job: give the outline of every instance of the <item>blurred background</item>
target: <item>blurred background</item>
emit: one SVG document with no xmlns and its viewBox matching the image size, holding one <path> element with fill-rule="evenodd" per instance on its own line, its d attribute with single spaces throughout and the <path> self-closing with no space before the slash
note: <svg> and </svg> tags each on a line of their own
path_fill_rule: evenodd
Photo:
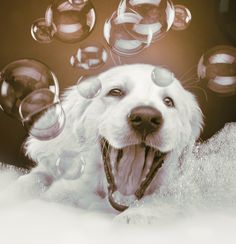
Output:
<svg viewBox="0 0 236 244">
<path fill-rule="evenodd" d="M 103 26 L 106 19 L 110 17 L 112 13 L 118 6 L 120 0 L 92 0 L 96 11 L 96 24 L 94 29 L 90 35 L 84 40 L 78 43 L 72 44 L 68 44 L 54 40 L 48 44 L 41 44 L 32 39 L 30 32 L 31 26 L 35 19 L 43 17 L 48 6 L 51 2 L 50 0 L 34 0 L 14 1 L 14 2 L 3 0 L 0 9 L 0 69 L 2 69 L 9 63 L 18 59 L 27 58 L 33 58 L 41 61 L 49 66 L 52 71 L 54 71 L 59 81 L 61 93 L 67 87 L 75 84 L 81 75 L 99 73 L 117 64 L 112 59 L 109 52 L 109 47 L 105 41 L 103 35 Z M 147 63 L 166 66 L 175 73 L 178 78 L 182 77 L 184 81 L 188 81 L 195 80 L 197 76 L 197 65 L 201 55 L 211 48 L 217 45 L 236 45 L 235 38 L 228 33 L 218 14 L 218 6 L 223 1 L 213 0 L 173 0 L 173 4 L 179 4 L 184 5 L 189 8 L 192 14 L 192 21 L 189 27 L 183 31 L 178 31 L 170 30 L 165 37 L 154 43 L 144 51 L 139 54 L 128 57 L 121 57 L 121 63 Z M 224 97 L 220 97 L 207 90 L 207 98 L 199 87 L 199 83 L 191 86 L 191 91 L 195 93 L 205 116 L 205 127 L 200 140 L 206 140 L 223 127 L 226 122 L 236 121 L 236 96 Z M 15 120 L 8 116 L 0 109 L 0 162 L 16 165 L 22 167 L 27 167 L 32 163 L 24 157 L 22 150 L 22 145 L 26 138 L 27 134 L 20 121 Z M 86 73 L 71 66 L 69 62 L 70 58 L 76 51 L 79 46 L 89 42 L 99 42 L 103 44 L 108 51 L 109 57 L 105 65 L 95 71 Z M 236 18 L 233 13 L 236 13 L 235 1 L 224 0 L 226 4 L 230 2 L 231 6 L 225 17 L 226 21 L 234 21 L 236 30 Z"/>
</svg>

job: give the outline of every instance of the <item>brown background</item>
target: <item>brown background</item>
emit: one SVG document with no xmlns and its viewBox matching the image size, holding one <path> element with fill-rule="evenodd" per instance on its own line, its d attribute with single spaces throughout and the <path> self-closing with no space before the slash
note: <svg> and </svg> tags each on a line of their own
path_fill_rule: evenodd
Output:
<svg viewBox="0 0 236 244">
<path fill-rule="evenodd" d="M 61 90 L 69 86 L 74 84 L 81 74 L 81 72 L 69 66 L 69 58 L 76 50 L 80 44 L 66 44 L 55 40 L 49 44 L 40 44 L 34 41 L 30 34 L 30 28 L 33 21 L 39 17 L 43 17 L 50 0 L 20 0 L 12 1 L 2 0 L 0 10 L 0 69 L 12 61 L 23 58 L 34 58 L 42 61 L 48 65 L 56 74 L 60 83 Z M 192 68 L 192 72 L 185 76 L 185 79 L 192 78 L 196 75 L 196 66 L 201 55 L 208 49 L 216 45 L 227 44 L 232 44 L 222 33 L 219 29 L 216 23 L 215 8 L 215 0 L 174 0 L 174 4 L 182 4 L 186 6 L 191 10 L 193 18 L 191 25 L 187 30 L 179 32 L 173 31 L 169 31 L 166 37 L 155 43 L 143 53 L 129 58 L 122 58 L 123 63 L 134 63 L 139 62 L 165 65 L 175 72 L 177 77 L 181 77 L 184 73 Z M 208 96 L 208 102 L 204 99 L 202 93 L 195 89 L 197 95 L 205 115 L 205 120 L 206 126 L 201 138 L 206 139 L 214 133 L 228 121 L 236 121 L 236 114 L 235 110 L 236 102 L 236 97 L 224 98 L 220 98 L 209 93 Z M 22 156 L 20 151 L 21 145 L 27 135 L 19 122 L 11 119 L 0 110 L 0 161 L 24 166 L 27 162 Z M 97 15 L 97 20 L 95 28 L 89 37 L 81 43 L 96 40 L 105 44 L 102 33 L 103 23 L 117 7 L 119 0 L 93 0 Z M 108 63 L 96 72 L 99 72 L 113 66 L 111 58 L 109 58 Z"/>
</svg>

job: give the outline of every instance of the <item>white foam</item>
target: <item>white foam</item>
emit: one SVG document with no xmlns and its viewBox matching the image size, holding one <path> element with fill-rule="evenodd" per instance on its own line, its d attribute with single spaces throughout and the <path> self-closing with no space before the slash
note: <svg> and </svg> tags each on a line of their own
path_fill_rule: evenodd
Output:
<svg viewBox="0 0 236 244">
<path fill-rule="evenodd" d="M 188 163 L 182 165 L 183 174 L 177 180 L 173 179 L 167 179 L 164 187 L 160 191 L 159 196 L 164 204 L 165 198 L 166 190 L 172 191 L 168 198 L 169 203 L 173 203 L 178 202 L 179 211 L 182 217 L 176 215 L 174 218 L 167 219 L 168 215 L 161 218 L 155 225 L 149 226 L 121 226 L 114 223 L 113 221 L 115 214 L 101 212 L 87 211 L 59 203 L 51 202 L 40 200 L 30 200 L 22 202 L 16 202 L 10 206 L 3 206 L 0 201 L 0 243 L 9 244 L 7 243 L 31 244 L 54 243 L 58 244 L 73 243 L 180 243 L 235 243 L 235 235 L 236 217 L 235 213 L 236 187 L 236 123 L 226 124 L 224 129 L 207 142 L 196 147 L 194 155 L 188 159 Z M 0 172 L 0 187 L 2 189 L 16 179 L 21 173 L 12 168 Z M 167 207 L 166 212 L 170 213 L 173 209 Z M 153 217 L 157 214 L 153 212 Z"/>
</svg>

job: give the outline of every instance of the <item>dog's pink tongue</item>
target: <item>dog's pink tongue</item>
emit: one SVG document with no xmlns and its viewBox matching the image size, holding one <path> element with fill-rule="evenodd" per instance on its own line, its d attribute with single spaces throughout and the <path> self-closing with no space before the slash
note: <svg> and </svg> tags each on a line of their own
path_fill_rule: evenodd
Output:
<svg viewBox="0 0 236 244">
<path fill-rule="evenodd" d="M 123 149 L 123 154 L 121 158 L 117 161 L 117 154 L 118 154 L 117 150 L 113 149 L 112 148 L 111 159 L 113 167 L 113 171 L 115 178 L 115 182 L 119 192 L 123 194 L 124 195 L 130 195 L 135 193 L 135 192 L 138 188 L 140 184 L 140 182 L 145 176 L 143 175 L 144 171 L 146 171 L 147 164 L 150 165 L 150 163 L 146 161 L 146 165 L 144 169 L 145 157 L 145 147 L 141 147 L 140 145 L 136 145 L 134 146 L 130 146 Z M 153 161 L 153 157 L 152 160 L 148 154 L 150 161 Z"/>
</svg>

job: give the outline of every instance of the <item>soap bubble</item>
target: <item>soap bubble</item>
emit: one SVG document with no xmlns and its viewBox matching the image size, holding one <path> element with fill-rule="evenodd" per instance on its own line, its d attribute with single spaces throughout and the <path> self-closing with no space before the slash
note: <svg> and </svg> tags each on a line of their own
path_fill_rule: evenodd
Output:
<svg viewBox="0 0 236 244">
<path fill-rule="evenodd" d="M 154 41 L 158 40 L 163 37 L 173 24 L 175 12 L 174 11 L 174 6 L 170 0 L 123 0 L 120 6 L 125 12 L 125 8 L 129 9 L 135 13 L 139 16 L 139 22 L 134 24 L 132 29 L 128 31 L 137 39 L 145 42 L 148 40 Z"/>
<path fill-rule="evenodd" d="M 229 46 L 223 45 L 221 46 L 216 46 L 212 48 L 202 55 L 198 64 L 198 77 L 205 82 L 208 88 L 219 95 L 228 96 L 236 94 L 236 48 Z"/>
<path fill-rule="evenodd" d="M 39 89 L 29 94 L 22 102 L 19 109 L 21 117 L 24 127 L 28 130 L 30 134 L 38 139 L 43 140 L 49 140 L 54 138 L 61 133 L 64 127 L 65 119 L 65 115 L 60 103 L 59 99 L 55 99 L 55 94 L 50 91 L 51 90 L 45 89 Z"/>
<path fill-rule="evenodd" d="M 57 79 L 53 72 L 45 65 L 38 61 L 31 59 L 22 59 L 13 62 L 7 65 L 0 74 L 0 108 L 7 114 L 22 121 L 23 124 L 29 133 L 38 139 L 45 140 L 53 138 L 59 134 L 63 129 L 65 117 L 64 113 L 59 101 L 59 87 Z M 43 117 L 41 116 L 47 112 L 47 117 Z"/>
<path fill-rule="evenodd" d="M 100 67 L 106 63 L 108 56 L 106 49 L 100 44 L 96 43 L 97 44 L 89 44 L 81 45 L 78 49 L 76 54 L 71 57 L 70 62 L 73 67 L 75 67 L 87 70 L 94 69 Z"/>
<path fill-rule="evenodd" d="M 77 83 L 77 89 L 80 95 L 85 98 L 88 99 L 92 99 L 99 95 L 102 89 L 102 84 L 99 78 L 94 76 L 95 77 L 89 77 L 83 76 L 81 77 L 80 77 Z"/>
<path fill-rule="evenodd" d="M 104 29 L 104 37 L 112 51 L 120 55 L 131 55 L 136 54 L 140 52 L 146 48 L 150 43 L 150 40 L 145 43 L 137 39 L 131 33 L 131 29 L 132 29 L 134 25 L 139 23 L 140 19 L 138 15 L 132 12 L 126 12 L 121 14 L 116 12 L 114 12 L 110 18 L 105 22 Z"/>
<path fill-rule="evenodd" d="M 86 163 L 81 154 L 79 157 L 79 152 L 75 151 L 64 151 L 60 156 L 56 162 L 57 172 L 59 176 L 59 177 L 63 177 L 64 179 L 71 180 L 75 180 L 81 177 L 84 171 Z"/>
<path fill-rule="evenodd" d="M 35 40 L 40 43 L 50 43 L 53 39 L 53 37 L 55 33 L 55 28 L 52 27 L 55 25 L 51 25 L 47 26 L 44 18 L 40 18 L 36 20 L 31 27 L 31 34 L 34 40 Z"/>
<path fill-rule="evenodd" d="M 48 7 L 46 11 L 44 20 L 36 21 L 31 28 L 31 33 L 33 37 L 36 41 L 43 42 L 47 43 L 49 39 L 53 37 L 53 36 L 63 42 L 69 43 L 73 43 L 81 41 L 85 39 L 91 32 L 95 24 L 95 19 L 96 19 L 94 6 L 92 4 L 90 0 L 84 1 L 74 1 L 60 0 L 56 0 Z"/>
<path fill-rule="evenodd" d="M 183 30 L 187 29 L 191 22 L 192 17 L 189 9 L 182 5 L 174 5 L 175 12 L 175 16 L 173 24 L 171 28 L 175 30 Z"/>
<path fill-rule="evenodd" d="M 172 73 L 166 69 L 161 67 L 157 67 L 152 71 L 151 78 L 152 76 L 152 81 L 157 85 L 161 87 L 165 87 L 170 85 L 174 80 L 174 76 L 173 73 Z"/>
<path fill-rule="evenodd" d="M 143 50 L 147 47 L 153 42 L 162 38 L 171 27 L 173 23 L 174 19 L 174 6 L 170 0 L 122 0 L 119 5 L 117 11 L 112 14 L 111 18 L 107 20 L 104 26 L 104 36 L 107 42 L 113 51 L 121 55 L 129 55 L 136 54 Z"/>
</svg>

